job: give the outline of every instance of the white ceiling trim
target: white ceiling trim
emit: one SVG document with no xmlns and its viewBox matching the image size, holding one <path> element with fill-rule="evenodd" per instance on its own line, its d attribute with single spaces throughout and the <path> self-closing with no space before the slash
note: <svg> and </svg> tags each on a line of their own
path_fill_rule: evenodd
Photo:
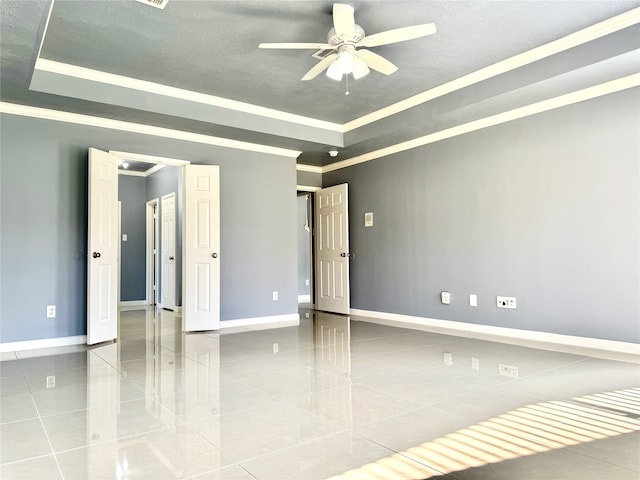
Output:
<svg viewBox="0 0 640 480">
<path fill-rule="evenodd" d="M 37 57 L 35 58 L 40 58 L 40 56 L 42 49 L 45 37 L 48 29 L 55 0 L 51 0 L 51 2 L 48 13 L 43 32 L 38 49 Z"/>
<path fill-rule="evenodd" d="M 583 29 L 556 40 L 491 65 L 449 82 L 351 121 L 343 125 L 343 130 L 347 132 L 390 116 L 411 108 L 444 95 L 507 72 L 610 34 L 631 26 L 640 23 L 640 7 L 629 11 Z"/>
<path fill-rule="evenodd" d="M 167 138 L 228 148 L 287 157 L 296 159 L 303 152 L 234 140 L 159 127 L 92 116 L 42 108 L 4 102 L 0 102 L 0 113 L 10 114 L 83 125 Z"/>
<path fill-rule="evenodd" d="M 322 173 L 322 167 L 302 164 L 297 164 L 296 166 L 296 170 L 305 172 L 316 173 Z"/>
<path fill-rule="evenodd" d="M 154 163 L 159 165 L 178 166 L 189 165 L 191 162 L 186 160 L 150 155 L 128 152 L 109 150 L 109 153 L 123 160 L 134 160 L 149 163 Z"/>
<path fill-rule="evenodd" d="M 296 185 L 297 191 L 306 192 L 315 192 L 321 189 L 323 187 L 316 186 L 312 186 Z"/>
<path fill-rule="evenodd" d="M 422 146 L 446 139 L 526 117 L 624 90 L 635 87 L 640 86 L 640 73 L 638 73 L 570 93 L 494 115 L 449 128 L 394 145 L 344 160 L 322 167 L 322 173 L 330 172 Z"/>
<path fill-rule="evenodd" d="M 268 118 L 275 119 L 297 124 L 336 132 L 343 133 L 342 125 L 268 108 L 215 96 L 128 77 L 46 59 L 38 58 L 35 64 L 35 70 L 111 85 L 198 103 L 241 112 Z"/>
<path fill-rule="evenodd" d="M 155 172 L 151 172 L 147 171 L 143 172 L 124 170 L 126 169 L 118 169 L 118 175 L 130 176 L 141 177 L 146 177 Z"/>
</svg>

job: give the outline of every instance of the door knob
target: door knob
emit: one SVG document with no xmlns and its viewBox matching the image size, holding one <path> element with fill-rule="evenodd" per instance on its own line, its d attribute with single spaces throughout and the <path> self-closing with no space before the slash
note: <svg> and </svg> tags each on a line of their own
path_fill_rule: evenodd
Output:
<svg viewBox="0 0 640 480">
<path fill-rule="evenodd" d="M 94 257 L 92 258 L 97 258 L 101 257 L 101 254 L 98 252 L 93 252 L 92 256 Z"/>
<path fill-rule="evenodd" d="M 214 257 L 214 259 L 218 257 L 218 254 L 216 253 L 212 253 L 211 257 L 212 256 L 213 259 Z"/>
<path fill-rule="evenodd" d="M 173 255 L 172 257 L 171 255 L 169 258 L 170 261 L 173 261 L 174 259 Z"/>
</svg>

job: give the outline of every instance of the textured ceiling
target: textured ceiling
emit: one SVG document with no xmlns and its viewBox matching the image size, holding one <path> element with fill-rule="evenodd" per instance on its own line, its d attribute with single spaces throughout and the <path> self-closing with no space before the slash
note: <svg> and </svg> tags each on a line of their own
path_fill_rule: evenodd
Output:
<svg viewBox="0 0 640 480">
<path fill-rule="evenodd" d="M 350 82 L 350 96 L 344 96 L 345 85 L 321 75 L 306 83 L 299 80 L 317 61 L 309 50 L 258 50 L 259 42 L 324 42 L 331 25 L 332 1 L 199 1 L 171 0 L 163 11 L 132 0 L 55 1 L 41 49 L 40 58 L 211 95 L 312 118 L 342 124 L 505 59 L 544 44 L 639 6 L 639 1 L 365 1 L 347 2 L 355 7 L 355 18 L 368 34 L 419 23 L 436 23 L 436 35 L 372 49 L 397 65 L 400 69 L 390 77 L 374 72 L 360 80 Z M 242 125 L 181 115 L 89 97 L 77 98 L 67 92 L 55 94 L 53 89 L 29 90 L 29 85 L 49 12 L 50 1 L 4 0 L 0 3 L 2 100 L 138 122 L 299 150 L 310 165 L 330 162 L 324 151 L 330 143 Z M 569 52 L 561 61 L 533 64 L 519 79 L 501 77 L 482 87 L 491 92 L 480 96 L 469 90 L 440 100 L 440 105 L 427 105 L 387 121 L 383 128 L 372 129 L 369 135 L 353 135 L 341 155 L 356 155 L 470 119 L 478 112 L 494 112 L 545 98 L 545 92 L 566 93 L 558 79 L 563 77 L 565 85 L 589 85 L 590 79 L 608 80 L 638 70 L 638 29 L 595 46 L 588 52 Z"/>
</svg>

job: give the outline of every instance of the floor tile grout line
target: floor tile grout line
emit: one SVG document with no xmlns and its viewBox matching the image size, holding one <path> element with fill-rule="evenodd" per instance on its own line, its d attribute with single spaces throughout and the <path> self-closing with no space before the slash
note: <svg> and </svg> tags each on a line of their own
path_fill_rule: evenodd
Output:
<svg viewBox="0 0 640 480">
<path fill-rule="evenodd" d="M 32 394 L 31 399 L 37 414 L 42 429 L 44 433 L 52 455 L 59 473 L 62 480 L 65 478 L 61 467 L 54 449 L 48 432 L 45 426 L 44 422 L 37 405 Z"/>
<path fill-rule="evenodd" d="M 628 467 L 618 463 L 614 463 L 591 455 L 586 454 L 574 449 L 573 446 L 569 446 L 565 449 L 575 454 L 588 458 L 592 460 L 625 469 L 638 474 L 638 478 L 640 478 L 640 463 L 637 467 L 637 469 L 632 469 Z M 632 434 L 638 432 L 631 432 L 621 435 L 627 435 Z M 594 443 L 598 441 L 596 440 L 588 443 Z M 608 437 L 611 438 L 616 438 L 614 437 Z M 579 446 L 584 444 L 579 444 Z"/>
<path fill-rule="evenodd" d="M 446 478 L 453 478 L 448 473 L 442 472 L 436 468 L 424 462 L 419 461 L 403 455 L 401 451 L 399 451 L 394 448 L 385 445 L 375 440 L 369 438 L 364 435 L 354 432 L 354 436 L 355 435 L 377 445 L 396 454 L 400 455 L 405 458 L 419 464 L 438 472 Z M 354 468 L 360 468 L 359 466 Z"/>
<path fill-rule="evenodd" d="M 95 446 L 99 446 L 107 444 L 110 442 L 128 440 L 136 437 L 167 430 L 171 431 L 170 427 L 166 425 L 158 428 L 145 431 L 122 436 L 112 439 L 100 441 L 97 442 L 56 451 L 53 452 L 53 455 L 58 455 L 85 449 L 91 448 Z"/>
</svg>

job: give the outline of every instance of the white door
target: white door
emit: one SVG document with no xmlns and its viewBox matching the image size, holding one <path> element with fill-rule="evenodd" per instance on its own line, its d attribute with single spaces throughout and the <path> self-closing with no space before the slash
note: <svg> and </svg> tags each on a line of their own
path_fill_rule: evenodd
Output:
<svg viewBox="0 0 640 480">
<path fill-rule="evenodd" d="M 157 198 L 146 203 L 146 220 L 147 222 L 146 231 L 146 301 L 147 305 L 155 305 L 159 303 L 157 295 L 158 291 L 158 256 L 159 245 L 158 226 L 159 222 L 158 213 L 158 208 L 159 202 Z"/>
<path fill-rule="evenodd" d="M 320 310 L 348 315 L 350 306 L 349 281 L 349 252 L 348 229 L 348 184 L 343 184 L 316 191 L 316 273 L 317 277 L 316 288 L 316 306 Z"/>
<path fill-rule="evenodd" d="M 89 203 L 88 210 L 87 283 L 87 344 L 93 344 L 114 340 L 117 336 L 118 254 L 118 189 L 117 158 L 107 153 L 90 147 L 88 168 L 89 176 L 88 185 Z"/>
<path fill-rule="evenodd" d="M 184 169 L 183 259 L 182 295 L 183 311 L 183 331 L 219 330 L 220 318 L 220 261 L 219 166 L 187 165 Z"/>
<path fill-rule="evenodd" d="M 162 197 L 161 202 L 161 221 L 162 225 L 161 242 L 162 247 L 161 290 L 161 304 L 164 309 L 175 310 L 176 277 L 176 211 L 175 192 Z"/>
</svg>

